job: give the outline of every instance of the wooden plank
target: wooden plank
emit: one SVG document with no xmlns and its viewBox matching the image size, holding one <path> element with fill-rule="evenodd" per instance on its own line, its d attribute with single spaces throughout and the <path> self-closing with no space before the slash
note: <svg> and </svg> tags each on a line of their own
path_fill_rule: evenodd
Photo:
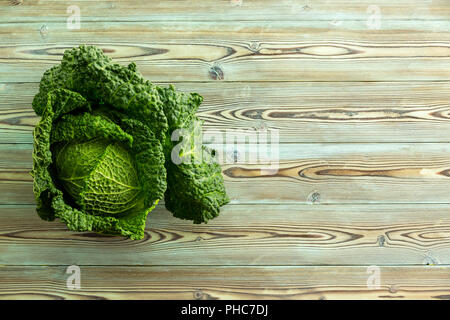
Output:
<svg viewBox="0 0 450 320">
<path fill-rule="evenodd" d="M 251 20 L 266 21 L 278 20 L 282 21 L 313 20 L 323 20 L 338 19 L 342 21 L 351 20 L 367 20 L 370 15 L 375 13 L 373 6 L 377 6 L 380 11 L 381 19 L 398 19 L 449 20 L 450 4 L 444 0 L 435 1 L 405 0 L 398 1 L 380 0 L 364 0 L 352 1 L 340 0 L 331 2 L 326 0 L 304 1 L 287 0 L 279 1 L 272 0 L 268 1 L 225 0 L 219 1 L 208 0 L 186 1 L 166 1 L 162 3 L 150 1 L 144 2 L 135 0 L 129 1 L 105 1 L 83 0 L 75 3 L 80 9 L 82 21 L 158 21 L 171 22 L 183 20 L 192 21 L 223 21 L 232 20 L 247 21 Z M 6 0 L 0 7 L 0 16 L 4 17 L 4 21 L 14 22 L 37 21 L 65 21 L 70 15 L 66 9 L 71 5 L 75 4 L 71 1 L 42 0 L 38 2 L 18 1 L 11 1 L 10 6 L 6 5 Z M 14 3 L 21 3 L 14 7 Z"/>
<path fill-rule="evenodd" d="M 84 29 L 68 31 L 63 23 L 50 24 L 41 30 L 40 26 L 32 23 L 0 25 L 8 45 L 0 47 L 0 82 L 38 82 L 45 70 L 60 61 L 62 52 L 66 49 L 81 44 L 88 43 L 100 46 L 119 62 L 124 63 L 134 60 L 145 77 L 153 81 L 278 81 L 415 81 L 450 80 L 449 39 L 450 22 L 440 22 L 435 26 L 426 26 L 425 30 L 414 21 L 405 23 L 410 25 L 387 26 L 385 30 L 368 31 L 364 24 L 347 26 L 343 31 L 330 32 L 328 24 L 320 21 L 311 25 L 307 22 L 295 23 L 268 23 L 268 25 L 229 23 L 223 27 L 209 23 L 181 23 L 172 25 L 153 23 L 119 23 L 114 25 L 102 23 L 87 23 Z"/>
<path fill-rule="evenodd" d="M 215 148 L 222 161 L 226 187 L 233 203 L 320 203 L 324 204 L 341 203 L 353 204 L 360 203 L 449 203 L 448 191 L 450 184 L 449 174 L 450 162 L 448 155 L 450 151 L 450 143 L 401 144 L 392 143 L 382 144 L 320 144 L 280 144 L 278 152 L 274 148 L 273 157 L 279 156 L 279 170 L 273 172 L 269 171 L 267 163 L 263 163 L 257 154 L 258 146 L 249 144 L 235 145 L 209 145 Z M 29 174 L 32 163 L 32 144 L 24 145 L 15 152 L 19 159 L 30 159 L 25 163 L 9 163 L 10 155 L 0 152 L 0 163 L 6 163 L 6 167 L 0 169 L 0 204 L 34 204 L 32 192 L 32 178 Z"/>
<path fill-rule="evenodd" d="M 278 170 L 271 172 L 265 164 L 252 164 L 249 159 L 253 152 L 248 150 L 257 150 L 257 146 L 247 145 L 241 148 L 225 146 L 214 146 L 226 161 L 237 158 L 237 164 L 224 164 L 223 171 L 227 188 L 232 200 L 236 202 L 291 202 L 302 203 L 319 202 L 324 204 L 335 203 L 447 203 L 449 199 L 446 189 L 450 186 L 447 172 L 449 168 L 448 154 L 450 145 L 443 144 L 296 144 L 280 144 Z"/>
<path fill-rule="evenodd" d="M 32 161 L 31 155 L 33 146 L 29 144 L 13 144 L 0 144 L 0 169 L 9 169 L 30 168 L 31 170 L 31 165 L 30 161 Z"/>
<path fill-rule="evenodd" d="M 450 96 L 450 82 L 308 82 L 212 82 L 198 83 L 180 82 L 175 85 L 180 90 L 190 92 L 199 92 L 205 97 L 198 114 L 205 121 L 203 129 L 209 133 L 258 128 L 262 126 L 279 130 L 280 143 L 350 142 L 450 142 L 450 123 L 448 116 Z M 39 118 L 35 114 L 31 108 L 33 96 L 38 92 L 38 83 L 4 83 L 0 88 L 0 143 L 32 143 L 32 131 Z M 169 83 L 157 83 L 164 86 Z"/>
<path fill-rule="evenodd" d="M 401 300 L 420 299 L 448 299 L 450 292 L 448 267 L 380 267 L 377 271 L 380 275 L 380 286 L 373 286 L 368 279 L 374 272 L 366 267 L 225 267 L 211 267 L 205 266 L 201 268 L 189 266 L 177 267 L 170 266 L 162 267 L 96 266 L 80 266 L 80 289 L 68 289 L 67 280 L 70 275 L 66 273 L 67 266 L 37 266 L 33 267 L 3 266 L 0 270 L 0 299 L 159 299 L 192 299 L 199 300 L 222 299 L 331 299 L 397 299 Z"/>
<path fill-rule="evenodd" d="M 424 265 L 445 265 L 450 263 L 450 204 L 358 205 L 265 205 L 228 205 L 223 208 L 221 214 L 207 224 L 195 225 L 188 221 L 175 218 L 160 205 L 149 215 L 144 239 L 139 241 L 128 240 L 120 237 L 68 231 L 66 226 L 58 221 L 49 222 L 41 220 L 36 214 L 34 206 L 0 206 L 0 265 L 200 265 L 204 266 L 225 265 Z"/>
<path fill-rule="evenodd" d="M 52 45 L 56 49 L 71 43 L 86 43 L 97 42 L 106 45 L 116 43 L 124 45 L 121 51 L 128 49 L 125 45 L 134 45 L 142 43 L 149 44 L 160 42 L 168 44 L 178 41 L 188 41 L 194 44 L 222 40 L 230 44 L 242 44 L 255 50 L 265 43 L 293 42 L 310 41 L 322 43 L 327 41 L 334 42 L 359 42 L 364 43 L 377 42 L 387 45 L 395 43 L 408 43 L 433 42 L 437 43 L 448 42 L 450 37 L 448 33 L 450 26 L 448 19 L 444 20 L 430 21 L 415 20 L 383 21 L 378 29 L 369 29 L 365 20 L 337 21 L 310 21 L 300 19 L 293 21 L 220 21 L 216 22 L 186 21 L 160 22 L 156 21 L 142 22 L 129 22 L 125 21 L 111 22 L 86 22 L 81 24 L 79 29 L 68 29 L 65 21 L 58 22 L 10 23 L 0 22 L 0 33 L 5 42 L 9 45 Z M 150 53 L 145 45 L 142 53 Z M 154 54 L 168 54 L 158 51 Z M 361 54 L 360 51 L 353 54 Z"/>
</svg>

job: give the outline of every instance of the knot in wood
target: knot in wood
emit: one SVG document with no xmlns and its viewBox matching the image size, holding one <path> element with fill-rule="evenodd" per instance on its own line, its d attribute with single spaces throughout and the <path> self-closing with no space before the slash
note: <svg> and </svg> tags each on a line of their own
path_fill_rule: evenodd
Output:
<svg viewBox="0 0 450 320">
<path fill-rule="evenodd" d="M 379 246 L 384 246 L 385 242 L 385 237 L 384 235 L 380 235 L 379 237 L 378 235 L 378 242 Z"/>
<path fill-rule="evenodd" d="M 224 74 L 222 69 L 217 63 L 210 68 L 209 73 L 210 78 L 214 80 L 223 80 L 224 78 Z"/>
<path fill-rule="evenodd" d="M 48 34 L 48 28 L 46 24 L 45 24 L 41 26 L 39 30 L 39 32 L 42 38 L 46 38 Z"/>
<path fill-rule="evenodd" d="M 250 44 L 250 48 L 253 52 L 257 52 L 259 51 L 259 47 L 260 47 L 259 43 L 255 41 L 252 41 Z"/>
<path fill-rule="evenodd" d="M 203 294 L 202 290 L 196 290 L 193 295 L 194 297 L 194 299 L 198 300 L 202 299 L 203 295 Z"/>
<path fill-rule="evenodd" d="M 320 197 L 321 199 L 320 193 L 317 191 L 313 191 L 308 197 L 308 201 L 314 204 L 319 203 L 320 201 Z"/>
</svg>

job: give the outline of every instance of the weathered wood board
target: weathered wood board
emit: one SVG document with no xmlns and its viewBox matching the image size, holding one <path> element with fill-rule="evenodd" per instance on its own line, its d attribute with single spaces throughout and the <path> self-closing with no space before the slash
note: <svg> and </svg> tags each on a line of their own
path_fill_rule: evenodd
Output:
<svg viewBox="0 0 450 320">
<path fill-rule="evenodd" d="M 134 1 L 13 1 L 0 1 L 0 299 L 276 299 L 448 299 L 450 295 L 450 81 L 450 1 L 421 1 L 355 0 L 321 1 Z M 255 146 L 208 141 L 223 155 L 223 173 L 231 201 L 217 218 L 202 226 L 173 218 L 161 203 L 149 216 L 143 241 L 68 231 L 63 223 L 42 221 L 36 214 L 31 175 L 32 130 L 39 119 L 30 107 L 43 71 L 59 62 L 65 49 L 84 43 L 99 45 L 120 64 L 135 61 L 145 78 L 163 86 L 174 83 L 179 90 L 199 92 L 205 99 L 198 114 L 205 122 L 204 131 L 218 135 L 244 130 L 271 130 L 279 133 L 279 164 L 277 172 L 267 172 L 263 163 L 248 163 Z M 82 286 L 78 291 L 66 288 L 67 266 L 80 265 Z M 72 4 L 81 9 L 80 29 L 71 29 L 67 21 L 73 13 Z M 371 268 L 378 268 L 382 280 L 376 289 L 367 284 Z"/>
<path fill-rule="evenodd" d="M 205 131 L 221 133 L 227 130 L 244 130 L 264 127 L 279 130 L 280 143 L 387 143 L 450 142 L 450 135 L 441 134 L 450 130 L 449 114 L 450 84 L 446 81 L 388 82 L 234 82 L 209 81 L 211 82 L 181 82 L 176 84 L 180 90 L 200 92 L 205 98 L 198 114 L 205 122 Z M 20 82 L 22 83 L 4 83 L 0 88 L 0 143 L 32 143 L 32 131 L 39 118 L 35 114 L 31 107 L 32 98 L 38 89 L 38 83 Z M 163 86 L 168 86 L 166 82 L 157 82 Z"/>
<path fill-rule="evenodd" d="M 170 213 L 161 206 L 151 213 L 147 223 L 146 236 L 142 241 L 127 240 L 121 237 L 101 236 L 91 233 L 68 232 L 64 224 L 57 221 L 51 222 L 41 221 L 35 213 L 32 205 L 2 206 L 2 215 L 0 219 L 0 265 L 105 265 L 200 265 L 204 266 L 221 265 L 231 266 L 256 265 L 280 266 L 319 265 L 378 265 L 450 265 L 450 218 L 448 214 L 450 204 L 356 205 L 323 205 L 277 204 L 241 205 L 234 204 L 224 208 L 220 217 L 205 225 L 197 225 L 171 217 Z"/>
<path fill-rule="evenodd" d="M 69 290 L 65 285 L 67 276 L 65 266 L 4 266 L 0 269 L 5 275 L 0 285 L 4 299 L 128 299 L 132 297 L 136 299 L 194 299 L 198 300 L 221 299 L 377 299 L 399 300 L 404 299 L 448 299 L 449 279 L 448 267 L 380 267 L 381 279 L 379 289 L 367 287 L 367 268 L 363 267 L 263 267 L 241 266 L 225 267 L 221 266 L 203 267 L 184 266 L 180 267 L 162 266 L 153 267 L 147 266 L 137 267 L 121 266 L 111 267 L 107 266 L 83 267 L 81 272 L 84 280 L 81 290 Z M 112 286 L 111 279 L 115 279 Z"/>
</svg>

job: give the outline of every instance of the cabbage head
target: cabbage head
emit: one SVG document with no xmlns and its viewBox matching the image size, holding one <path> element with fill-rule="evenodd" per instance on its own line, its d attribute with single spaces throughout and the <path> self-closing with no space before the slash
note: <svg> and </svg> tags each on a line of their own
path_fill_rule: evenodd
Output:
<svg viewBox="0 0 450 320">
<path fill-rule="evenodd" d="M 33 109 L 41 118 L 34 131 L 33 169 L 31 173 L 34 178 L 33 190 L 36 198 L 37 212 L 42 219 L 48 220 L 61 219 L 71 230 L 118 234 L 134 239 L 143 239 L 147 215 L 163 198 L 167 208 L 177 217 L 191 220 L 195 223 L 206 222 L 219 214 L 220 207 L 229 201 L 225 191 L 220 167 L 212 158 L 212 151 L 202 146 L 202 159 L 188 163 L 174 164 L 171 160 L 171 153 L 176 143 L 171 138 L 171 132 L 177 128 L 194 131 L 194 123 L 199 121 L 195 115 L 202 98 L 199 94 L 177 92 L 173 86 L 166 88 L 159 87 L 145 80 L 137 71 L 134 63 L 124 66 L 115 63 L 96 46 L 82 46 L 65 51 L 61 64 L 46 71 L 41 80 L 39 90 L 33 101 Z M 181 152 L 188 153 L 196 146 L 188 137 Z"/>
</svg>

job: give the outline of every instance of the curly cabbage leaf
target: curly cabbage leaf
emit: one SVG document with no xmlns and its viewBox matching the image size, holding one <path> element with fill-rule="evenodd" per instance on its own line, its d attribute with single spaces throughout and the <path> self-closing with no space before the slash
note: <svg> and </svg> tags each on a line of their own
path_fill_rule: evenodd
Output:
<svg viewBox="0 0 450 320">
<path fill-rule="evenodd" d="M 201 145 L 200 127 L 202 122 L 195 114 L 203 99 L 199 94 L 178 92 L 171 86 L 160 90 L 164 104 L 164 111 L 168 120 L 169 132 L 179 130 L 188 135 L 181 135 L 183 141 L 173 140 L 171 136 L 167 136 L 165 141 L 166 149 L 167 189 L 165 195 L 165 204 L 167 209 L 172 212 L 175 217 L 191 220 L 195 223 L 203 223 L 219 215 L 220 207 L 230 202 L 225 190 L 220 166 L 216 161 L 212 151 Z M 181 162 L 176 164 L 173 158 L 174 152 Z"/>
<path fill-rule="evenodd" d="M 157 91 L 157 87 L 143 78 L 137 70 L 134 62 L 125 67 L 113 62 L 110 57 L 106 56 L 101 49 L 94 46 L 81 46 L 65 51 L 61 64 L 46 71 L 41 80 L 39 90 L 33 101 L 33 108 L 39 116 L 46 102 L 48 92 L 58 88 L 64 88 L 79 93 L 94 105 L 102 106 L 107 104 L 108 108 L 116 109 L 127 116 L 146 123 L 161 141 L 167 130 L 167 121 L 164 114 L 162 102 Z"/>
</svg>

